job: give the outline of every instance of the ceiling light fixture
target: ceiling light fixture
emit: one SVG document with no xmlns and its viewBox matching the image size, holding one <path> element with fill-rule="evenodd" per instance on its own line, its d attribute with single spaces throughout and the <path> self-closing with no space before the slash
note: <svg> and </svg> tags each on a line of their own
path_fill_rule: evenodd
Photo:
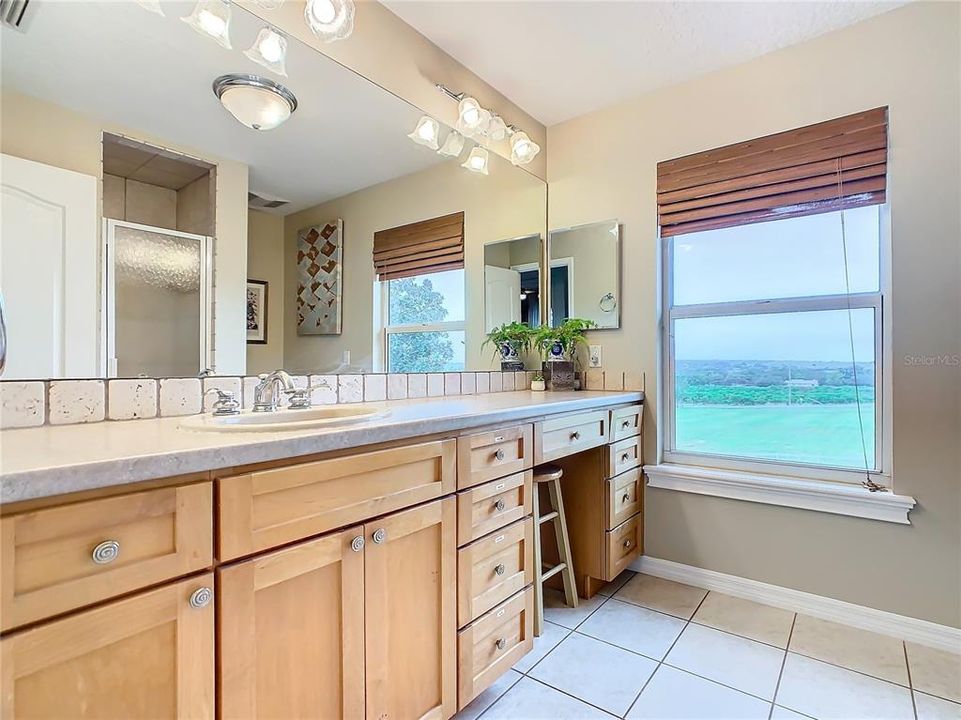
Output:
<svg viewBox="0 0 961 720">
<path fill-rule="evenodd" d="M 163 17 L 165 14 L 158 0 L 136 0 L 139 5 L 144 9 Z"/>
<path fill-rule="evenodd" d="M 458 157 L 464 148 L 465 142 L 465 137 L 455 130 L 452 130 L 448 135 L 442 147 L 437 152 L 442 155 L 450 157 Z"/>
<path fill-rule="evenodd" d="M 413 132 L 407 136 L 416 143 L 427 147 L 433 150 L 438 150 L 439 145 L 438 141 L 440 129 L 438 121 L 429 116 L 424 115 L 419 120 Z"/>
<path fill-rule="evenodd" d="M 470 137 L 483 134 L 487 131 L 491 118 L 491 113 L 480 105 L 477 100 L 471 97 L 465 97 L 458 103 L 458 111 L 457 130 L 463 134 Z"/>
<path fill-rule="evenodd" d="M 353 0 L 307 0 L 305 10 L 305 18 L 310 30 L 324 41 L 329 42 L 347 38 L 352 34 L 355 9 Z"/>
<path fill-rule="evenodd" d="M 521 131 L 514 131 L 510 138 L 511 156 L 510 161 L 516 165 L 520 165 L 530 163 L 540 150 L 540 146 L 533 142 L 525 132 Z"/>
<path fill-rule="evenodd" d="M 253 45 L 244 53 L 248 58 L 271 71 L 286 78 L 287 74 L 285 65 L 287 50 L 287 40 L 285 36 L 268 26 L 261 29 Z"/>
<path fill-rule="evenodd" d="M 240 74 L 231 74 L 221 76 L 215 79 L 212 87 L 215 94 L 227 110 L 240 122 L 250 128 L 257 130 L 269 130 L 275 128 L 287 120 L 296 109 L 298 104 L 296 98 L 289 89 L 269 79 L 254 75 Z"/>
<path fill-rule="evenodd" d="M 190 15 L 180 18 L 193 29 L 200 34 L 213 39 L 226 49 L 232 48 L 229 38 L 229 28 L 231 16 L 231 9 L 229 3 L 225 0 L 200 0 Z"/>
<path fill-rule="evenodd" d="M 488 175 L 489 154 L 486 148 L 475 146 L 471 151 L 466 161 L 461 166 L 473 172 L 479 173 L 484 175 Z"/>
</svg>

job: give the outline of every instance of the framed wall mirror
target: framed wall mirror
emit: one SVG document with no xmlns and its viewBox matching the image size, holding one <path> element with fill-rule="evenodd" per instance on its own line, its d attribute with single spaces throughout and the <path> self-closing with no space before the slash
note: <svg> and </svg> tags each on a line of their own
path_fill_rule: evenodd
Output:
<svg viewBox="0 0 961 720">
<path fill-rule="evenodd" d="M 553 230 L 549 233 L 548 250 L 550 273 L 550 323 L 556 327 L 569 317 L 594 321 L 598 330 L 620 328 L 620 225 L 615 219 L 572 227 Z"/>
<path fill-rule="evenodd" d="M 485 318 L 485 332 L 489 332 L 498 327 L 513 322 L 524 323 L 533 328 L 540 325 L 545 304 L 544 299 L 542 271 L 543 239 L 539 233 L 522 237 L 488 243 L 484 248 L 484 269 L 485 291 L 484 296 Z"/>
</svg>

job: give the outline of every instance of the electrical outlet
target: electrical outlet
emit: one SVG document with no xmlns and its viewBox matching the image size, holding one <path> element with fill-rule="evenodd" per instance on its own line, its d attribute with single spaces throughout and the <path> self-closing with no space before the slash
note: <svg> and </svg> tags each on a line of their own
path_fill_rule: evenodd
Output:
<svg viewBox="0 0 961 720">
<path fill-rule="evenodd" d="M 602 365 L 602 349 L 600 345 L 589 345 L 589 367 L 594 368 L 600 368 Z"/>
</svg>

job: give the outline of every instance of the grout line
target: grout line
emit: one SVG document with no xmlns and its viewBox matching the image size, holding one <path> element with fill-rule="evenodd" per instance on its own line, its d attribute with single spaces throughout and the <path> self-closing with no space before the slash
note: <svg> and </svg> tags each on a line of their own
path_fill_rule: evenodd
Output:
<svg viewBox="0 0 961 720">
<path fill-rule="evenodd" d="M 910 665 L 906 648 L 906 642 L 902 641 L 902 647 L 904 654 L 905 661 L 907 672 L 909 693 L 911 698 L 913 712 L 915 720 L 918 720 L 918 716 L 914 691 L 913 688 L 913 682 L 911 674 Z"/>
<path fill-rule="evenodd" d="M 790 646 L 797 617 L 797 613 L 794 613 L 791 626 L 782 659 L 781 665 L 773 694 L 771 708 L 769 714 L 769 720 L 773 717 L 774 705 L 776 701 L 785 666 L 788 653 L 788 649 Z"/>
<path fill-rule="evenodd" d="M 620 717 L 607 710 L 596 705 L 567 691 L 563 690 L 537 678 L 528 676 L 529 679 L 569 697 L 581 703 L 596 709 L 611 717 Z"/>
</svg>

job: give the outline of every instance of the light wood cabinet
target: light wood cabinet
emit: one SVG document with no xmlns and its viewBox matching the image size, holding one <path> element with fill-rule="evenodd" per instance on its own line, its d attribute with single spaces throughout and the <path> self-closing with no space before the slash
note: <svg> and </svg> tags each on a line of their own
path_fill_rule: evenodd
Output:
<svg viewBox="0 0 961 720">
<path fill-rule="evenodd" d="M 493 479 L 522 471 L 533 467 L 533 432 L 531 424 L 526 424 L 462 436 L 458 438 L 458 452 L 457 485 L 458 489 L 465 489 Z"/>
<path fill-rule="evenodd" d="M 532 513 L 532 471 L 528 471 L 497 479 L 458 494 L 457 499 L 458 525 L 458 546 L 462 546 L 528 515 Z"/>
<path fill-rule="evenodd" d="M 458 551 L 458 625 L 465 625 L 527 585 L 533 583 L 533 519 L 528 517 L 476 541 Z"/>
<path fill-rule="evenodd" d="M 7 718 L 47 718 L 57 720 L 68 718 L 212 718 L 214 711 L 214 607 L 210 596 L 214 577 L 209 574 L 124 599 L 3 638 L 0 642 L 0 683 L 2 687 L 2 717 Z"/>
<path fill-rule="evenodd" d="M 534 454 L 535 466 L 543 463 L 606 444 L 609 439 L 609 411 L 593 411 L 552 418 L 536 423 L 534 429 Z"/>
</svg>

